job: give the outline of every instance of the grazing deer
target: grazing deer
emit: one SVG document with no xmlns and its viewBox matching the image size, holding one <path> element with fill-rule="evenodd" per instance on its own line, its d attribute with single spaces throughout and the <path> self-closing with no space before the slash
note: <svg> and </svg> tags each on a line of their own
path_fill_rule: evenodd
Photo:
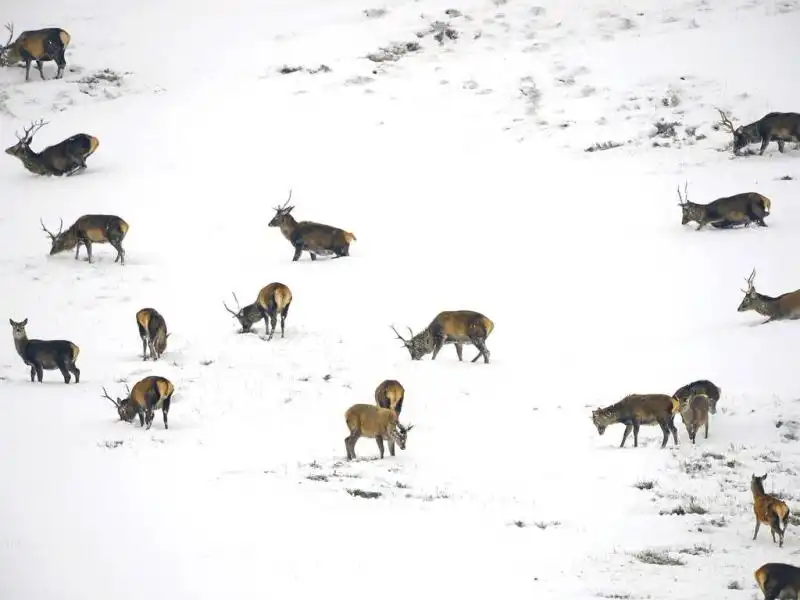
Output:
<svg viewBox="0 0 800 600">
<path fill-rule="evenodd" d="M 265 331 L 268 336 L 267 341 L 271 340 L 275 331 L 277 323 L 277 315 L 281 314 L 281 338 L 284 338 L 285 322 L 292 299 L 292 294 L 288 286 L 278 282 L 273 282 L 262 288 L 259 293 L 255 302 L 242 308 L 234 292 L 233 296 L 237 304 L 237 312 L 231 309 L 223 302 L 224 307 L 239 321 L 242 327 L 239 333 L 249 332 L 253 325 L 263 318 L 265 324 Z"/>
<path fill-rule="evenodd" d="M 764 600 L 775 600 L 787 598 L 797 599 L 800 592 L 800 568 L 784 563 L 765 563 L 754 572 L 754 577 L 759 587 L 764 595 Z"/>
<path fill-rule="evenodd" d="M 753 283 L 756 272 L 755 268 L 747 279 L 748 290 L 741 290 L 745 295 L 736 311 L 741 312 L 752 310 L 763 316 L 769 317 L 760 324 L 780 320 L 795 320 L 800 318 L 800 290 L 784 293 L 777 297 L 771 297 L 756 292 Z"/>
<path fill-rule="evenodd" d="M 415 335 L 409 327 L 410 338 L 406 340 L 392 327 L 397 338 L 401 340 L 411 356 L 412 360 L 419 360 L 430 352 L 434 361 L 444 344 L 454 344 L 458 359 L 462 361 L 463 344 L 471 344 L 480 351 L 471 362 L 476 362 L 481 355 L 485 363 L 489 363 L 490 352 L 486 346 L 486 340 L 494 328 L 494 324 L 489 318 L 478 312 L 466 310 L 440 312 L 428 326 L 421 332 Z"/>
<path fill-rule="evenodd" d="M 395 457 L 395 443 L 404 451 L 406 446 L 407 434 L 414 426 L 410 425 L 406 427 L 399 423 L 397 414 L 393 410 L 367 404 L 354 404 L 346 411 L 345 416 L 350 435 L 345 438 L 345 443 L 348 460 L 356 459 L 354 447 L 360 437 L 375 438 L 380 452 L 380 458 L 384 459 L 384 438 L 388 443 L 390 455 Z"/>
<path fill-rule="evenodd" d="M 680 413 L 684 424 L 692 444 L 695 444 L 697 432 L 701 426 L 704 426 L 704 438 L 708 439 L 710 402 L 708 397 L 702 394 L 691 395 L 686 401 L 680 403 Z"/>
<path fill-rule="evenodd" d="M 720 125 L 729 131 L 733 137 L 733 150 L 735 155 L 739 155 L 741 150 L 750 144 L 761 142 L 761 147 L 758 154 L 762 156 L 766 148 L 771 141 L 777 141 L 779 152 L 784 153 L 786 142 L 800 142 L 800 114 L 791 112 L 784 113 L 778 112 L 771 112 L 765 115 L 760 119 L 747 125 L 735 127 L 728 116 L 721 110 L 717 109 L 721 116 Z"/>
<path fill-rule="evenodd" d="M 753 539 L 755 542 L 761 523 L 769 525 L 772 536 L 773 542 L 778 542 L 779 547 L 783 547 L 784 536 L 790 515 L 790 511 L 786 503 L 779 499 L 766 493 L 763 486 L 763 482 L 767 477 L 767 473 L 759 478 L 753 474 L 751 480 L 751 489 L 753 497 L 753 504 L 756 522 Z M 779 538 L 776 540 L 776 533 Z"/>
<path fill-rule="evenodd" d="M 147 361 L 147 353 L 148 347 L 150 352 L 150 357 L 155 361 L 163 354 L 166 349 L 168 336 L 166 322 L 161 314 L 156 310 L 152 308 L 144 308 L 136 312 L 136 320 L 139 333 L 143 347 L 143 360 Z"/>
<path fill-rule="evenodd" d="M 401 412 L 404 399 L 404 387 L 397 380 L 385 380 L 377 386 L 375 393 L 375 401 L 377 406 L 394 410 L 398 417 Z"/>
<path fill-rule="evenodd" d="M 687 184 L 685 184 L 683 197 L 678 186 L 679 205 L 682 210 L 682 219 L 681 224 L 685 225 L 693 221 L 698 223 L 696 231 L 708 225 L 721 229 L 726 229 L 741 225 L 748 227 L 753 222 L 762 227 L 767 227 L 764 218 L 770 214 L 771 200 L 764 196 L 755 192 L 746 192 L 727 197 L 721 197 L 708 204 L 699 204 L 689 201 L 688 197 Z"/>
<path fill-rule="evenodd" d="M 597 409 L 592 411 L 592 420 L 601 436 L 609 424 L 621 423 L 625 425 L 625 430 L 619 447 L 623 448 L 631 430 L 634 435 L 634 447 L 638 447 L 638 434 L 640 425 L 650 425 L 657 424 L 661 427 L 663 434 L 662 449 L 666 447 L 670 432 L 672 432 L 674 444 L 678 446 L 677 429 L 674 424 L 674 414 L 679 411 L 680 407 L 679 401 L 675 398 L 664 394 L 631 394 L 611 406 Z"/>
<path fill-rule="evenodd" d="M 312 261 L 316 260 L 317 256 L 328 256 L 333 255 L 337 258 L 349 255 L 349 245 L 357 239 L 354 234 L 338 228 L 310 221 L 297 222 L 291 214 L 294 206 L 288 206 L 291 199 L 291 189 L 285 205 L 278 207 L 274 207 L 276 214 L 269 223 L 269 227 L 279 227 L 282 234 L 292 245 L 296 249 L 292 261 L 298 261 L 303 250 L 309 252 Z"/>
<path fill-rule="evenodd" d="M 62 232 L 63 224 L 62 218 L 58 234 L 54 234 L 48 230 L 40 219 L 41 227 L 50 238 L 52 243 L 50 252 L 51 256 L 61 252 L 75 248 L 75 259 L 78 259 L 81 245 L 85 246 L 88 254 L 88 262 L 92 263 L 92 243 L 109 243 L 118 251 L 114 263 L 119 262 L 124 265 L 125 252 L 121 244 L 129 229 L 129 224 L 119 217 L 114 215 L 89 214 L 80 216 L 67 230 Z"/>
<path fill-rule="evenodd" d="M 57 64 L 58 70 L 55 79 L 62 78 L 66 66 L 65 51 L 72 37 L 64 30 L 59 28 L 52 28 L 24 31 L 12 42 L 14 34 L 14 27 L 12 23 L 8 23 L 5 27 L 9 32 L 9 37 L 6 44 L 0 48 L 0 52 L 3 56 L 2 61 L 4 65 L 11 65 L 21 61 L 25 61 L 26 78 L 29 82 L 31 62 L 35 61 L 42 80 L 44 80 L 43 63 L 53 61 Z"/>
<path fill-rule="evenodd" d="M 48 123 L 40 120 L 25 128 L 23 137 L 15 132 L 18 142 L 5 150 L 6 153 L 19 159 L 28 171 L 37 175 L 54 176 L 70 176 L 87 168 L 86 159 L 95 152 L 100 143 L 96 137 L 83 133 L 76 134 L 56 144 L 49 146 L 38 152 L 33 151 L 30 146 L 34 135 Z"/>
<path fill-rule="evenodd" d="M 137 415 L 141 426 L 149 429 L 152 424 L 155 410 L 161 409 L 165 428 L 168 429 L 168 414 L 174 390 L 173 384 L 166 378 L 159 376 L 148 376 L 136 383 L 132 389 L 128 388 L 128 397 L 112 399 L 103 387 L 104 397 L 110 400 L 116 407 L 120 419 L 131 423 Z"/>
<path fill-rule="evenodd" d="M 80 370 L 75 363 L 80 352 L 79 346 L 67 340 L 50 340 L 28 339 L 25 329 L 29 319 L 25 318 L 22 322 L 16 322 L 9 318 L 11 326 L 14 342 L 17 352 L 26 365 L 30 366 L 30 378 L 33 383 L 35 375 L 39 382 L 43 382 L 43 370 L 60 370 L 66 384 L 70 383 L 71 378 L 70 373 L 74 374 L 76 383 L 80 382 Z"/>
<path fill-rule="evenodd" d="M 708 397 L 709 401 L 709 409 L 711 414 L 716 414 L 716 409 L 717 403 L 721 395 L 721 389 L 709 380 L 697 380 L 683 386 L 677 390 L 673 395 L 682 405 L 687 401 L 690 396 L 697 394 L 702 394 Z"/>
</svg>

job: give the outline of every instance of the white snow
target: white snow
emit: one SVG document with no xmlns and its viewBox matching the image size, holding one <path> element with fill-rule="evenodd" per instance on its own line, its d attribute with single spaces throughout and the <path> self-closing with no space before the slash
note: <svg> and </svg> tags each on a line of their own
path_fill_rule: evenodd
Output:
<svg viewBox="0 0 800 600">
<path fill-rule="evenodd" d="M 719 106 L 745 124 L 770 111 L 798 111 L 794 65 L 800 16 L 798 0 L 584 1 L 524 0 L 325 2 L 315 0 L 211 2 L 90 0 L 27 0 L 2 11 L 18 30 L 62 26 L 73 36 L 63 81 L 13 68 L 0 70 L 0 142 L 4 149 L 33 118 L 49 121 L 32 142 L 36 150 L 82 131 L 101 140 L 84 173 L 70 178 L 37 178 L 4 153 L 0 159 L 3 209 L 0 213 L 0 313 L 28 323 L 29 337 L 71 340 L 80 346 L 81 383 L 65 386 L 58 371 L 46 371 L 43 385 L 32 382 L 8 335 L 0 361 L 0 598 L 11 600 L 347 598 L 715 598 L 719 600 L 760 597 L 751 573 L 766 561 L 792 562 L 800 543 L 792 525 L 780 550 L 764 527 L 754 542 L 750 474 L 768 472 L 767 486 L 794 507 L 798 484 L 797 325 L 736 311 L 745 277 L 757 267 L 756 289 L 771 296 L 800 287 L 796 250 L 800 149 L 733 158 L 729 134 L 713 129 Z M 683 384 L 708 377 L 723 389 L 718 412 L 693 448 L 678 416 L 680 446 L 661 449 L 659 427 L 642 427 L 639 448 L 618 449 L 623 425 L 598 435 L 589 415 L 631 393 L 672 393 Z M 434 360 L 412 361 L 389 327 L 419 331 L 441 310 L 481 310 L 497 325 L 487 342 L 493 362 L 459 363 L 451 345 Z M 406 450 L 378 462 L 373 440 L 357 442 L 358 461 L 346 462 L 344 412 L 353 403 L 373 401 L 374 387 L 385 378 L 398 378 L 407 390 L 401 421 L 415 424 Z M 681 226 L 675 186 L 685 183 L 694 202 L 754 190 L 773 199 L 769 228 L 700 231 Z M 38 218 L 52 229 L 88 213 L 118 214 L 130 224 L 123 268 L 108 245 L 95 245 L 93 265 L 66 252 L 52 257 Z M 342 227 L 358 236 L 347 259 L 290 262 L 294 249 L 268 221 L 292 188 L 295 217 Z M 263 323 L 246 336 L 222 306 L 234 290 L 244 304 L 272 280 L 286 283 L 294 293 L 285 339 L 262 340 Z M 101 388 L 117 394 L 148 374 L 164 375 L 177 386 L 167 431 L 158 412 L 150 431 L 119 420 Z M 145 305 L 159 309 L 173 334 L 162 360 L 144 363 L 133 315 Z M 393 62 L 374 63 L 364 57 L 382 47 L 414 40 L 422 47 Z M 416 37 L 436 21 L 449 21 L 459 38 Z M 645 565 L 635 554 L 666 551 L 684 565 Z M 650 138 L 658 120 L 680 122 L 674 138 Z M 118 82 L 87 80 L 105 68 L 124 75 Z M 660 514 L 691 505 L 705 508 L 706 514 Z M 584 149 L 610 140 L 623 146 L 594 153 Z M 331 71 L 279 74 L 284 65 Z M 352 497 L 347 489 L 381 492 L 378 499 Z"/>
</svg>

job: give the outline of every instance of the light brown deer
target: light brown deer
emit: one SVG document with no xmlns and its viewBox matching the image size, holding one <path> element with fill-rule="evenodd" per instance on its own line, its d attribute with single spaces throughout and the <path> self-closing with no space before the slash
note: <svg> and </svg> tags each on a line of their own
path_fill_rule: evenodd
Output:
<svg viewBox="0 0 800 600">
<path fill-rule="evenodd" d="M 751 480 L 751 489 L 753 497 L 753 504 L 756 521 L 753 539 L 755 541 L 762 523 L 769 525 L 773 541 L 778 543 L 779 547 L 783 547 L 784 537 L 790 514 L 790 510 L 785 502 L 765 492 L 763 482 L 767 478 L 767 474 L 758 477 L 753 474 Z"/>
<path fill-rule="evenodd" d="M 773 297 L 758 293 L 755 289 L 753 282 L 756 274 L 755 268 L 747 279 L 748 289 L 743 291 L 745 295 L 737 310 L 741 312 L 752 310 L 763 316 L 769 317 L 761 323 L 763 324 L 780 320 L 795 320 L 800 318 L 800 289 L 785 293 L 777 297 Z"/>
<path fill-rule="evenodd" d="M 408 432 L 415 426 L 411 425 L 405 427 L 399 423 L 397 414 L 390 409 L 368 404 L 354 404 L 345 413 L 346 424 L 350 432 L 349 436 L 344 439 L 347 453 L 347 460 L 356 459 L 355 444 L 361 436 L 375 439 L 379 449 L 381 459 L 384 459 L 384 439 L 388 442 L 390 455 L 395 457 L 395 442 L 401 450 L 405 450 Z"/>
</svg>

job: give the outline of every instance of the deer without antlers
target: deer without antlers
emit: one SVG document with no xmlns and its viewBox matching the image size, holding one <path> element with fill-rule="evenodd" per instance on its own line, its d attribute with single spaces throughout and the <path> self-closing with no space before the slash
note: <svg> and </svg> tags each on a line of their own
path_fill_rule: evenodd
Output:
<svg viewBox="0 0 800 600">
<path fill-rule="evenodd" d="M 763 219 L 770 214 L 771 203 L 770 199 L 756 192 L 745 192 L 726 197 L 720 197 L 707 204 L 702 204 L 691 202 L 688 196 L 688 182 L 685 182 L 683 196 L 679 186 L 676 188 L 682 213 L 681 225 L 685 225 L 693 221 L 698 223 L 696 231 L 708 225 L 721 229 L 727 229 L 741 225 L 748 227 L 752 222 L 763 227 L 767 226 Z"/>
<path fill-rule="evenodd" d="M 763 316 L 769 317 L 761 324 L 779 320 L 795 320 L 800 318 L 800 290 L 785 293 L 777 297 L 773 297 L 758 293 L 753 284 L 756 273 L 755 267 L 747 280 L 748 290 L 741 290 L 745 295 L 737 310 L 741 312 L 752 310 Z"/>
<path fill-rule="evenodd" d="M 54 145 L 46 147 L 40 152 L 33 151 L 30 146 L 35 134 L 48 123 L 42 120 L 32 122 L 30 126 L 24 128 L 25 135 L 21 136 L 15 132 L 18 142 L 5 150 L 6 153 L 19 159 L 27 170 L 37 175 L 58 176 L 70 176 L 87 168 L 86 159 L 95 152 L 100 143 L 96 137 L 83 133 L 76 134 Z"/>
</svg>

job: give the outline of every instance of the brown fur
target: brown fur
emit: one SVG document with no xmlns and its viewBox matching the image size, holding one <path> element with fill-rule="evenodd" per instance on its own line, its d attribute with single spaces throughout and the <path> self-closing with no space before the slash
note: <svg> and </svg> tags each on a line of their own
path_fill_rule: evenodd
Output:
<svg viewBox="0 0 800 600">
<path fill-rule="evenodd" d="M 682 404 L 689 399 L 689 397 L 695 394 L 705 394 L 709 399 L 709 408 L 711 414 L 716 414 L 716 407 L 721 395 L 721 389 L 712 382 L 708 380 L 696 380 L 679 388 L 673 395 Z"/>
<path fill-rule="evenodd" d="M 796 599 L 800 590 L 800 568 L 786 563 L 765 563 L 754 572 L 754 577 L 758 586 L 764 595 L 764 600 L 774 600 L 785 597 L 792 597 Z"/>
<path fill-rule="evenodd" d="M 5 54 L 4 64 L 14 64 L 20 61 L 25 61 L 26 81 L 29 81 L 31 63 L 35 61 L 41 77 L 44 81 L 43 62 L 55 61 L 58 67 L 56 79 L 63 77 L 64 70 L 66 66 L 65 52 L 71 40 L 69 33 L 59 28 L 48 28 L 24 31 L 12 42 L 14 26 L 10 24 L 6 26 L 10 33 L 8 43 L 1 49 Z"/>
<path fill-rule="evenodd" d="M 454 344 L 459 362 L 463 360 L 462 353 L 464 344 L 472 344 L 480 351 L 471 362 L 476 362 L 482 355 L 485 363 L 489 363 L 490 352 L 486 346 L 486 340 L 494 328 L 494 323 L 487 317 L 479 312 L 467 310 L 441 311 L 423 331 L 407 339 L 402 338 L 395 329 L 395 333 L 410 353 L 412 360 L 419 360 L 430 352 L 434 361 L 444 344 Z"/>
<path fill-rule="evenodd" d="M 395 457 L 395 442 L 403 450 L 405 449 L 407 432 L 411 430 L 413 425 L 405 427 L 400 424 L 396 413 L 390 409 L 368 404 L 354 404 L 345 413 L 346 424 L 351 433 L 345 440 L 348 461 L 356 458 L 354 449 L 357 441 L 360 437 L 372 438 L 376 440 L 380 454 L 380 458 L 384 458 L 384 439 L 388 442 L 390 455 Z"/>
<path fill-rule="evenodd" d="M 265 328 L 268 340 L 272 340 L 277 324 L 277 315 L 281 314 L 281 338 L 284 338 L 285 322 L 292 299 L 292 293 L 288 286 L 279 282 L 273 282 L 262 288 L 259 293 L 255 303 L 256 307 L 265 323 Z"/>
<path fill-rule="evenodd" d="M 681 403 L 680 408 L 681 417 L 690 439 L 693 444 L 695 444 L 697 432 L 700 427 L 704 427 L 704 438 L 708 439 L 710 401 L 709 397 L 703 394 L 697 394 L 689 397 L 686 401 Z"/>
<path fill-rule="evenodd" d="M 779 547 L 783 547 L 784 536 L 790 515 L 790 511 L 786 503 L 772 495 L 766 493 L 763 486 L 763 482 L 767 477 L 767 473 L 759 478 L 753 474 L 751 480 L 751 489 L 753 496 L 753 503 L 756 522 L 753 540 L 757 537 L 761 523 L 769 525 L 774 544 L 777 533 Z"/>
<path fill-rule="evenodd" d="M 748 228 L 752 222 L 763 227 L 767 226 L 764 220 L 770 213 L 771 203 L 770 199 L 756 192 L 745 192 L 726 197 L 718 198 L 707 204 L 700 204 L 689 201 L 687 187 L 685 184 L 683 197 L 678 187 L 679 206 L 682 210 L 682 225 L 692 222 L 698 223 L 697 230 L 709 225 L 722 229 L 726 229 L 742 225 Z"/>
<path fill-rule="evenodd" d="M 69 384 L 71 380 L 71 374 L 75 376 L 75 383 L 79 383 L 81 371 L 75 363 L 81 351 L 76 344 L 66 340 L 51 340 L 29 339 L 25 330 L 29 319 L 25 318 L 22 322 L 16 322 L 9 318 L 16 351 L 23 360 L 24 364 L 30 367 L 30 378 L 33 383 L 35 378 L 41 383 L 43 379 L 43 371 L 58 369 L 62 374 L 65 383 Z"/>
<path fill-rule="evenodd" d="M 5 153 L 17 158 L 29 172 L 44 176 L 70 176 L 87 168 L 86 159 L 95 152 L 100 143 L 96 137 L 83 133 L 76 134 L 56 144 L 49 146 L 38 152 L 32 150 L 30 146 L 36 133 L 47 124 L 41 120 L 32 123 L 26 127 L 22 136 L 17 132 L 18 143 L 5 149 Z"/>
<path fill-rule="evenodd" d="M 375 393 L 375 402 L 379 407 L 392 409 L 399 416 L 402 410 L 402 406 L 404 399 L 404 394 L 405 390 L 400 382 L 395 380 L 385 380 L 377 386 Z"/>
<path fill-rule="evenodd" d="M 130 226 L 122 219 L 115 215 L 90 214 L 81 216 L 65 231 L 54 234 L 47 230 L 42 222 L 42 227 L 52 242 L 50 253 L 51 256 L 61 252 L 75 248 L 75 260 L 79 257 L 80 246 L 84 245 L 87 249 L 88 261 L 92 263 L 92 243 L 109 243 L 118 251 L 114 262 L 120 261 L 123 266 L 125 254 L 122 243 Z"/>
<path fill-rule="evenodd" d="M 155 309 L 151 308 L 143 308 L 136 313 L 136 318 L 139 334 L 142 342 L 143 350 L 143 360 L 147 360 L 147 351 L 150 350 L 150 356 L 153 360 L 157 360 L 166 350 L 168 334 L 165 320 L 161 314 Z"/>
<path fill-rule="evenodd" d="M 777 297 L 773 297 L 758 293 L 755 289 L 753 282 L 756 273 L 755 267 L 747 280 L 748 290 L 741 290 L 746 294 L 736 311 L 741 312 L 752 310 L 768 318 L 761 324 L 779 320 L 795 320 L 800 318 L 800 289 L 785 293 Z"/>
<path fill-rule="evenodd" d="M 638 434 L 640 425 L 652 425 L 657 424 L 661 427 L 663 434 L 662 448 L 666 447 L 670 432 L 672 432 L 674 444 L 678 446 L 677 431 L 674 425 L 674 414 L 679 411 L 680 402 L 672 396 L 661 394 L 631 394 L 612 405 L 592 411 L 592 420 L 601 436 L 609 424 L 622 423 L 625 427 L 620 447 L 624 447 L 627 438 L 632 430 L 634 434 L 634 447 L 638 447 Z"/>
<path fill-rule="evenodd" d="M 138 415 L 141 427 L 151 428 L 155 410 L 161 408 L 165 429 L 168 429 L 168 414 L 175 388 L 169 380 L 160 376 L 147 376 L 135 384 L 126 398 L 112 399 L 104 389 L 104 396 L 115 404 L 120 419 L 131 423 Z"/>
</svg>

